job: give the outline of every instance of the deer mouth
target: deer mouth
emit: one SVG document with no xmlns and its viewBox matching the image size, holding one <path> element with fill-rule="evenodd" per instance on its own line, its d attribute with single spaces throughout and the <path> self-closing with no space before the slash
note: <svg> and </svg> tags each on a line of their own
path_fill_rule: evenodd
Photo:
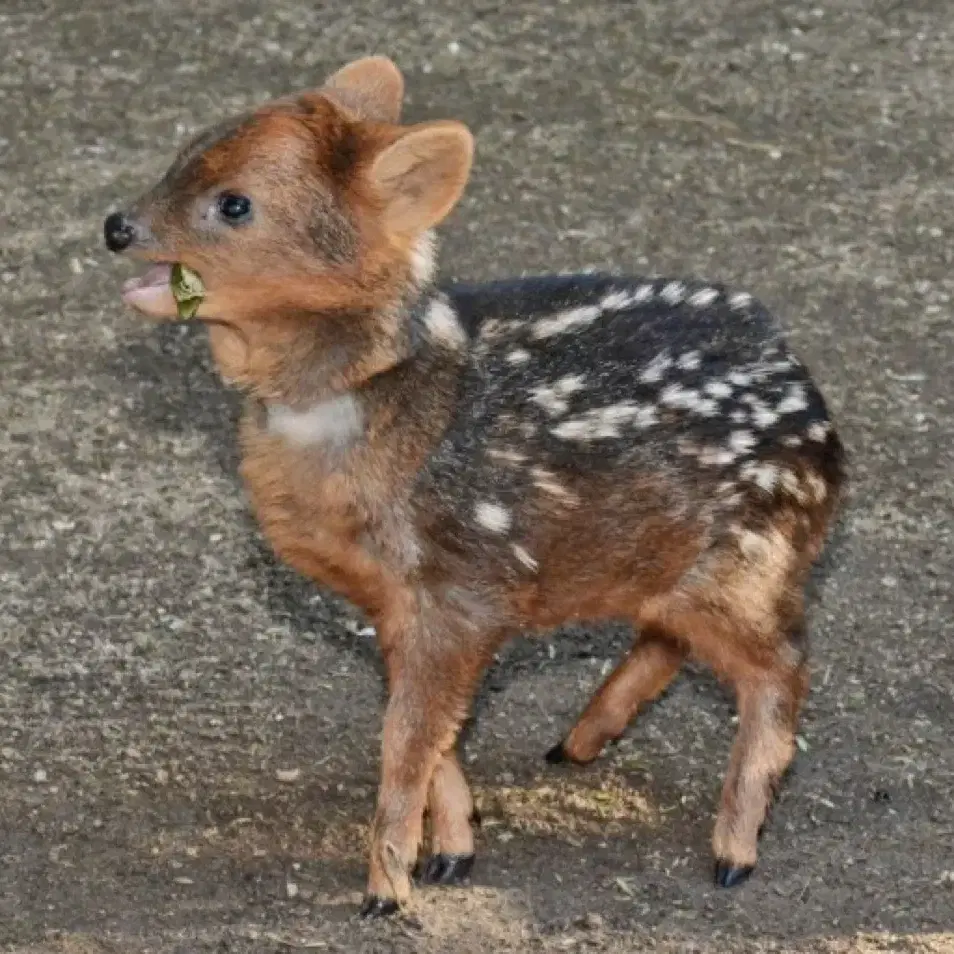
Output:
<svg viewBox="0 0 954 954">
<path fill-rule="evenodd" d="M 176 315 L 180 318 L 189 319 L 195 317 L 205 297 L 205 287 L 201 277 L 197 272 L 179 263 L 163 263 L 150 268 L 142 275 L 127 281 L 123 288 L 123 298 L 126 303 L 146 314 L 161 317 Z"/>
<path fill-rule="evenodd" d="M 129 279 L 123 284 L 122 297 L 125 303 L 146 314 L 160 317 L 176 313 L 176 301 L 173 295 L 171 285 L 172 265 L 167 263 L 153 266 L 141 275 Z"/>
</svg>

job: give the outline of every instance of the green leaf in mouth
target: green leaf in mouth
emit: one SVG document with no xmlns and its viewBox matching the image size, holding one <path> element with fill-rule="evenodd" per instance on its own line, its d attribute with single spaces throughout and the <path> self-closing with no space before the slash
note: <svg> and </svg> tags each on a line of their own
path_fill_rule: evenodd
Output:
<svg viewBox="0 0 954 954">
<path fill-rule="evenodd" d="M 180 263 L 172 265 L 170 280 L 170 287 L 177 304 L 177 312 L 180 318 L 189 319 L 194 317 L 205 296 L 205 289 L 200 274 Z"/>
</svg>

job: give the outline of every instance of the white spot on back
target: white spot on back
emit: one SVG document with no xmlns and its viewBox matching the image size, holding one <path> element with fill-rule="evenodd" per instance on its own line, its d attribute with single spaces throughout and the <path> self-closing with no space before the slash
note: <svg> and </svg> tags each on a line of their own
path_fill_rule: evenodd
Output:
<svg viewBox="0 0 954 954">
<path fill-rule="evenodd" d="M 512 548 L 514 554 L 518 561 L 532 571 L 536 571 L 539 565 L 537 560 L 522 546 L 518 544 L 514 544 Z"/>
<path fill-rule="evenodd" d="M 596 421 L 586 417 L 566 420 L 550 430 L 553 435 L 562 439 L 583 441 L 601 438 L 613 438 L 619 436 L 619 431 L 609 426 L 600 429 Z"/>
<path fill-rule="evenodd" d="M 267 413 L 267 429 L 270 434 L 284 438 L 290 443 L 302 446 L 328 444 L 340 446 L 348 444 L 357 439 L 362 432 L 363 414 L 360 404 L 352 394 L 346 393 L 320 402 L 305 410 L 300 411 L 283 405 L 269 406 Z"/>
<path fill-rule="evenodd" d="M 744 454 L 751 450 L 757 444 L 757 439 L 752 432 L 744 430 L 736 430 L 730 434 L 728 442 L 730 448 L 737 453 Z"/>
<path fill-rule="evenodd" d="M 804 386 L 800 383 L 793 383 L 789 387 L 787 392 L 775 409 L 778 414 L 789 414 L 808 409 L 808 402 Z"/>
<path fill-rule="evenodd" d="M 711 380 L 704 384 L 703 389 L 706 393 L 713 397 L 721 399 L 729 398 L 733 392 L 733 388 L 728 384 L 719 380 Z"/>
<path fill-rule="evenodd" d="M 569 406 L 567 401 L 562 397 L 558 395 L 552 387 L 548 385 L 544 385 L 532 389 L 530 398 L 552 416 L 558 416 L 566 412 Z"/>
<path fill-rule="evenodd" d="M 737 459 L 737 455 L 731 450 L 723 448 L 707 447 L 698 454 L 700 463 L 706 466 L 726 466 L 733 463 Z"/>
<path fill-rule="evenodd" d="M 767 493 L 771 493 L 775 488 L 778 477 L 778 467 L 773 464 L 758 464 L 750 462 L 743 465 L 739 473 L 742 478 L 751 482 Z"/>
<path fill-rule="evenodd" d="M 480 327 L 479 334 L 479 338 L 482 342 L 489 343 L 497 340 L 510 333 L 520 330 L 523 326 L 523 322 L 516 320 L 505 321 L 500 319 L 491 318 L 483 322 Z"/>
<path fill-rule="evenodd" d="M 506 355 L 507 362 L 511 364 L 526 364 L 531 358 L 530 352 L 523 348 L 515 348 Z"/>
<path fill-rule="evenodd" d="M 778 414 L 774 411 L 762 405 L 754 407 L 751 413 L 752 422 L 758 428 L 763 429 L 771 426 L 777 423 L 780 419 Z"/>
<path fill-rule="evenodd" d="M 790 371 L 799 364 L 793 358 L 787 357 L 779 360 L 768 362 L 764 362 L 759 365 L 760 369 L 770 374 Z"/>
<path fill-rule="evenodd" d="M 660 292 L 660 296 L 670 304 L 675 305 L 679 304 L 683 299 L 686 291 L 686 287 L 682 282 L 676 281 L 672 281 L 665 285 Z"/>
<path fill-rule="evenodd" d="M 718 402 L 709 398 L 702 398 L 691 410 L 695 413 L 705 417 L 713 417 L 719 414 L 719 406 Z"/>
<path fill-rule="evenodd" d="M 719 296 L 719 290 L 710 287 L 698 290 L 689 297 L 688 301 L 690 305 L 701 308 L 712 304 Z"/>
<path fill-rule="evenodd" d="M 660 392 L 659 399 L 660 403 L 670 407 L 687 410 L 705 416 L 715 416 L 718 412 L 718 403 L 712 399 L 703 397 L 698 390 L 685 388 L 678 384 L 670 384 Z"/>
<path fill-rule="evenodd" d="M 790 469 L 782 468 L 779 473 L 779 478 L 782 488 L 794 497 L 797 501 L 802 503 L 806 501 L 806 496 L 803 491 L 795 474 Z"/>
<path fill-rule="evenodd" d="M 467 342 L 467 335 L 454 310 L 448 302 L 442 298 L 435 298 L 429 304 L 424 316 L 423 322 L 432 340 L 445 346 L 456 350 L 465 346 Z"/>
<path fill-rule="evenodd" d="M 806 433 L 809 440 L 820 443 L 825 441 L 832 426 L 828 422 L 821 421 L 814 422 L 807 428 Z"/>
<path fill-rule="evenodd" d="M 631 423 L 642 429 L 650 427 L 658 422 L 658 415 L 656 409 L 651 405 L 639 405 L 632 402 L 621 402 L 601 409 L 597 412 L 603 420 L 613 423 Z"/>
<path fill-rule="evenodd" d="M 640 373 L 638 376 L 639 381 L 643 383 L 653 383 L 661 381 L 667 371 L 672 367 L 673 363 L 672 359 L 667 351 L 663 351 L 656 355 Z"/>
<path fill-rule="evenodd" d="M 567 502 L 577 502 L 578 497 L 560 483 L 554 474 L 542 468 L 536 467 L 531 469 L 531 473 L 535 487 L 542 491 Z"/>
<path fill-rule="evenodd" d="M 650 283 L 643 283 L 637 287 L 633 294 L 633 300 L 635 304 L 639 304 L 644 303 L 652 299 L 654 292 L 654 286 Z"/>
<path fill-rule="evenodd" d="M 730 296 L 728 300 L 729 306 L 734 310 L 742 310 L 748 307 L 753 301 L 752 295 L 745 292 L 739 292 Z"/>
<path fill-rule="evenodd" d="M 749 405 L 752 408 L 750 414 L 752 423 L 759 429 L 763 429 L 771 426 L 779 421 L 780 416 L 755 394 L 750 393 L 746 393 L 741 396 L 741 401 Z"/>
<path fill-rule="evenodd" d="M 488 319 L 481 324 L 479 331 L 479 338 L 484 341 L 492 341 L 499 335 L 503 324 L 499 319 Z"/>
<path fill-rule="evenodd" d="M 726 376 L 726 379 L 732 384 L 736 386 L 743 387 L 749 386 L 753 383 L 753 379 L 750 374 L 737 370 L 729 372 Z"/>
<path fill-rule="evenodd" d="M 688 389 L 679 384 L 675 383 L 667 386 L 659 393 L 659 402 L 667 406 L 679 408 L 687 408 L 693 404 L 699 396 L 699 392 L 692 389 Z"/>
<path fill-rule="evenodd" d="M 616 291 L 607 294 L 601 299 L 600 304 L 601 309 L 608 311 L 617 311 L 625 309 L 634 304 L 634 296 L 633 292 L 627 291 Z"/>
<path fill-rule="evenodd" d="M 785 435 L 780 438 L 782 445 L 792 448 L 799 448 L 802 444 L 802 438 L 796 435 Z"/>
<path fill-rule="evenodd" d="M 511 527 L 512 519 L 510 511 L 501 505 L 493 502 L 483 501 L 477 504 L 474 511 L 474 518 L 479 525 L 492 533 L 503 534 Z"/>
<path fill-rule="evenodd" d="M 559 379 L 554 383 L 554 387 L 558 393 L 567 395 L 575 393 L 583 389 L 585 380 L 584 374 L 569 374 Z"/>
<path fill-rule="evenodd" d="M 588 305 L 567 310 L 550 317 L 537 320 L 533 326 L 532 334 L 534 338 L 541 339 L 577 330 L 593 323 L 602 313 L 601 309 L 594 305 Z"/>
<path fill-rule="evenodd" d="M 730 420 L 734 423 L 745 423 L 748 419 L 747 413 L 736 408 L 735 410 L 731 411 L 729 415 Z"/>
<path fill-rule="evenodd" d="M 508 464 L 519 465 L 526 462 L 527 458 L 526 455 L 511 448 L 502 447 L 498 448 L 491 448 L 487 450 L 487 456 L 493 459 L 501 461 Z"/>
<path fill-rule="evenodd" d="M 570 374 L 550 384 L 537 386 L 531 390 L 531 399 L 554 416 L 565 413 L 569 406 L 568 397 L 584 388 L 584 376 L 579 374 Z"/>
<path fill-rule="evenodd" d="M 693 350 L 684 353 L 677 359 L 676 364 L 679 369 L 684 370 L 694 370 L 699 368 L 701 364 L 701 353 L 697 350 Z"/>
<path fill-rule="evenodd" d="M 622 402 L 603 408 L 593 409 L 565 421 L 550 430 L 552 434 L 563 439 L 578 440 L 612 439 L 621 436 L 620 426 L 628 425 L 643 429 L 650 427 L 658 422 L 658 415 L 655 407 L 648 405 L 639 405 L 632 402 Z"/>
</svg>

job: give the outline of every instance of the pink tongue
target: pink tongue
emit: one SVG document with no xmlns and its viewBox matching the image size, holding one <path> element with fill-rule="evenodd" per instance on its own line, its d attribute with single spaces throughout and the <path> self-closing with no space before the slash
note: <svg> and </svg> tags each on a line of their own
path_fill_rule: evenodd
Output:
<svg viewBox="0 0 954 954">
<path fill-rule="evenodd" d="M 123 300 L 132 307 L 149 315 L 162 316 L 176 314 L 176 304 L 172 294 L 170 285 L 171 275 L 171 266 L 164 264 L 152 267 L 143 275 L 129 279 L 123 286 Z"/>
</svg>

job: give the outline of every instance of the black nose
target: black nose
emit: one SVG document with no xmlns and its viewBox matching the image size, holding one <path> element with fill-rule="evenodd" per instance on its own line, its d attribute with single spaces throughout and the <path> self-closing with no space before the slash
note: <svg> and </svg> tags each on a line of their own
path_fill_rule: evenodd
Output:
<svg viewBox="0 0 954 954">
<path fill-rule="evenodd" d="M 134 237 L 134 229 L 122 213 L 117 212 L 108 216 L 104 223 L 104 232 L 105 242 L 109 250 L 115 252 L 122 252 L 132 244 Z"/>
</svg>

